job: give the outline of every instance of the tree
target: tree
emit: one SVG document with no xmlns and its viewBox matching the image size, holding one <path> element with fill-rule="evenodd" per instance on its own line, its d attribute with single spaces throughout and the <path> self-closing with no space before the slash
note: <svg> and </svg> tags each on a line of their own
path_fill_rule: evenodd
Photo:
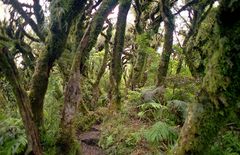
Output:
<svg viewBox="0 0 240 155">
<path fill-rule="evenodd" d="M 89 53 L 94 45 L 96 44 L 97 38 L 101 31 L 105 20 L 110 12 L 114 9 L 117 4 L 117 0 L 108 0 L 103 2 L 93 18 L 91 23 L 88 27 L 84 34 L 78 47 L 76 52 L 68 82 L 64 94 L 64 104 L 60 126 L 60 136 L 57 141 L 57 150 L 58 154 L 77 154 L 79 150 L 77 146 L 75 138 L 75 134 L 74 119 L 77 112 L 77 109 L 81 99 L 81 95 L 80 84 L 81 74 L 84 75 L 86 68 L 86 61 L 89 57 Z"/>
<path fill-rule="evenodd" d="M 159 26 L 161 21 L 158 16 L 155 19 L 154 17 L 159 11 L 159 5 L 156 5 L 156 7 L 151 7 L 151 2 L 141 2 L 137 0 L 134 4 L 134 9 L 136 14 L 135 27 L 136 34 L 135 35 L 135 52 L 137 56 L 135 62 L 131 65 L 133 65 L 130 77 L 131 87 L 132 90 L 141 86 L 144 78 L 144 74 L 146 70 L 147 66 L 147 59 L 148 59 L 151 48 L 149 48 L 151 39 L 150 34 L 158 33 L 156 32 L 151 32 L 153 31 L 150 27 L 150 29 L 144 28 L 144 26 L 147 26 L 147 22 L 146 18 L 148 18 L 149 10 L 154 10 L 151 14 L 150 16 L 153 17 L 150 22 L 149 25 L 156 25 L 157 30 Z"/>
<path fill-rule="evenodd" d="M 74 19 L 82 10 L 84 6 L 86 1 L 79 2 L 74 0 L 70 1 L 66 4 L 65 13 L 57 14 L 58 9 L 56 6 L 63 5 L 64 1 L 52 1 L 51 4 L 52 8 L 51 13 L 51 19 L 50 36 L 49 41 L 45 39 L 44 35 L 46 35 L 47 30 L 43 28 L 44 18 L 42 9 L 38 1 L 34 1 L 33 6 L 28 6 L 31 8 L 33 7 L 34 13 L 33 13 L 36 18 L 36 22 L 32 19 L 31 14 L 23 9 L 24 6 L 25 5 L 17 1 L 12 0 L 8 1 L 2 1 L 6 4 L 9 4 L 19 13 L 26 23 L 30 25 L 32 29 L 40 40 L 42 42 L 46 45 L 46 49 L 40 53 L 40 55 L 37 59 L 37 64 L 34 68 L 34 73 L 32 79 L 31 86 L 29 90 L 29 96 L 21 85 L 21 79 L 19 78 L 18 71 L 11 56 L 8 60 L 4 54 L 1 60 L 1 69 L 6 67 L 12 72 L 4 71 L 5 75 L 10 82 L 13 87 L 15 94 L 26 130 L 27 138 L 28 136 L 29 149 L 33 149 L 33 154 L 42 154 L 39 136 L 38 129 L 42 128 L 43 122 L 43 102 L 44 98 L 47 88 L 49 75 L 54 63 L 57 58 L 59 58 L 64 49 L 68 35 L 71 24 Z M 2 51 L 5 55 L 9 54 L 8 47 L 2 47 Z M 25 34 L 25 36 L 29 36 L 21 26 L 20 24 L 19 29 L 21 33 Z M 12 40 L 6 40 L 10 45 L 13 43 Z M 4 38 L 11 37 L 11 35 L 7 35 L 5 34 Z M 22 48 L 21 43 L 17 48 Z M 33 41 L 38 41 L 38 39 L 33 39 Z M 16 19 L 12 19 L 13 21 Z"/>
<path fill-rule="evenodd" d="M 16 67 L 15 64 L 10 55 L 7 47 L 4 47 L 1 43 L 0 48 L 0 65 L 3 71 L 3 72 L 10 83 L 12 85 L 14 94 L 16 98 L 19 109 L 25 128 L 28 141 L 28 148 L 26 154 L 30 154 L 31 150 L 33 154 L 38 155 L 42 155 L 43 151 L 41 146 L 40 141 L 38 130 L 33 119 L 33 117 L 30 105 L 30 101 L 25 90 L 24 89 L 20 81 L 21 81 Z"/>
<path fill-rule="evenodd" d="M 164 83 L 165 78 L 167 74 L 170 57 L 173 50 L 172 48 L 173 42 L 174 21 L 174 17 L 170 9 L 170 1 L 166 0 L 162 0 L 160 1 L 161 3 L 161 13 L 164 23 L 165 32 L 164 37 L 163 51 L 161 57 L 159 64 L 158 72 L 157 87 L 162 86 Z"/>
<path fill-rule="evenodd" d="M 105 71 L 108 64 L 110 52 L 110 41 L 111 41 L 113 25 L 110 20 L 105 21 L 108 23 L 108 27 L 106 32 L 104 44 L 104 54 L 102 62 L 102 64 L 98 73 L 97 72 L 97 76 L 95 82 L 93 83 L 92 94 L 91 106 L 92 108 L 96 107 L 95 104 L 96 104 L 99 97 L 99 92 L 100 92 L 99 88 L 99 84 L 102 77 Z"/>
<path fill-rule="evenodd" d="M 128 12 L 131 4 L 131 0 L 120 0 L 119 10 L 118 15 L 116 27 L 116 31 L 114 41 L 113 50 L 113 54 L 111 64 L 111 75 L 112 81 L 111 79 L 112 85 L 112 102 L 110 98 L 110 101 L 111 103 L 115 110 L 116 109 L 120 109 L 121 105 L 121 100 L 120 91 L 119 89 L 122 76 L 122 58 L 121 58 L 124 47 L 125 30 L 126 26 L 126 21 Z"/>
<path fill-rule="evenodd" d="M 236 103 L 239 102 L 239 80 L 240 66 L 239 62 L 240 56 L 240 52 L 236 45 L 239 43 L 240 37 L 239 30 L 240 18 L 236 16 L 240 9 L 240 3 L 237 1 L 233 1 L 221 0 L 219 8 L 215 17 L 214 30 L 208 42 L 207 56 L 206 61 L 207 61 L 205 75 L 203 78 L 202 88 L 197 97 L 197 102 L 191 106 L 188 113 L 188 117 L 183 126 L 177 145 L 173 151 L 173 154 L 183 155 L 184 154 L 204 154 L 208 148 L 209 144 L 218 133 L 219 130 L 225 125 L 231 111 L 236 107 Z M 228 18 L 233 17 L 235 18 Z"/>
</svg>

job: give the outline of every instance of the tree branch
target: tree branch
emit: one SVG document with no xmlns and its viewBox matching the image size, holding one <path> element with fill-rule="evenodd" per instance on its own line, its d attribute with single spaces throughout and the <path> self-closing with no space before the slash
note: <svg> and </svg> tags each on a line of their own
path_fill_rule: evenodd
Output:
<svg viewBox="0 0 240 155">
<path fill-rule="evenodd" d="M 193 0 L 189 2 L 181 8 L 175 13 L 173 14 L 174 16 L 179 14 L 183 11 L 190 6 L 193 6 L 191 5 L 195 4 L 199 2 L 199 0 Z"/>
<path fill-rule="evenodd" d="M 25 20 L 31 27 L 36 34 L 40 39 L 40 40 L 44 42 L 45 40 L 45 38 L 42 33 L 39 29 L 38 25 L 36 24 L 32 18 L 30 18 L 30 17 L 23 9 L 21 3 L 17 2 L 19 1 L 13 0 L 4 0 L 3 2 L 6 4 L 11 4 L 14 9 L 16 9 L 16 10 Z"/>
<path fill-rule="evenodd" d="M 39 0 L 34 0 L 33 8 L 34 10 L 34 14 L 37 20 L 37 22 L 40 26 L 41 30 L 43 28 L 44 20 L 44 16 L 42 8 L 40 4 L 39 5 Z"/>
</svg>

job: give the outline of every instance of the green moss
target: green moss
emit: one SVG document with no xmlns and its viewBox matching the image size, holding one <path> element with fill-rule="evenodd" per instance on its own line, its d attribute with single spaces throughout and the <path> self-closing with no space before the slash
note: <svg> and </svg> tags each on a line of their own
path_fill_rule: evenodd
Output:
<svg viewBox="0 0 240 155">
<path fill-rule="evenodd" d="M 80 145 L 78 141 L 74 140 L 75 139 L 71 136 L 73 135 L 65 134 L 63 137 L 62 135 L 60 139 L 58 139 L 58 143 L 56 145 L 56 151 L 58 155 L 77 155 L 79 154 L 81 150 L 80 149 Z"/>
</svg>

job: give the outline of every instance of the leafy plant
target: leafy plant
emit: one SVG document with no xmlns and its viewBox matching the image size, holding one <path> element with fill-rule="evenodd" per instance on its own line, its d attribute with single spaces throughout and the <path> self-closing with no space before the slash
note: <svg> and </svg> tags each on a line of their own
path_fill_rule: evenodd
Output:
<svg viewBox="0 0 240 155">
<path fill-rule="evenodd" d="M 213 145 L 212 146 L 209 152 L 209 154 L 216 155 L 236 155 L 240 154 L 240 136 L 239 132 L 233 131 L 227 131 L 224 133 L 220 133 L 220 134 Z"/>
<path fill-rule="evenodd" d="M 24 152 L 24 149 L 25 151 L 27 145 L 27 141 L 24 128 L 22 122 L 22 120 L 18 118 L 7 117 L 2 114 L 0 114 L 0 154 L 7 155 L 18 154 Z"/>
<path fill-rule="evenodd" d="M 44 147 L 44 150 L 46 154 L 53 154 L 52 152 L 55 150 L 54 147 L 59 128 L 60 118 L 60 108 L 63 102 L 62 91 L 63 93 L 62 86 L 62 80 L 59 73 L 55 71 L 50 77 L 49 82 L 48 89 L 45 98 L 44 103 L 45 101 L 44 108 L 44 129 L 42 133 L 41 134 L 41 139 L 45 140 L 42 143 Z"/>
<path fill-rule="evenodd" d="M 137 91 L 133 91 L 129 90 L 127 96 L 128 101 L 132 103 L 139 103 L 141 97 L 141 93 Z"/>
<path fill-rule="evenodd" d="M 158 111 L 163 110 L 166 108 L 166 107 L 158 103 L 154 102 L 148 102 L 146 103 L 145 103 L 137 107 L 140 109 L 140 110 L 138 114 L 137 115 L 141 118 L 146 118 L 150 120 L 154 120 L 157 116 L 156 115 Z"/>
<path fill-rule="evenodd" d="M 177 138 L 177 132 L 170 126 L 167 123 L 159 121 L 160 122 L 157 122 L 152 126 L 148 129 L 145 130 L 144 136 L 148 142 L 149 142 L 153 144 L 159 144 L 160 142 L 164 142 L 168 144 L 173 144 L 174 142 Z"/>
</svg>

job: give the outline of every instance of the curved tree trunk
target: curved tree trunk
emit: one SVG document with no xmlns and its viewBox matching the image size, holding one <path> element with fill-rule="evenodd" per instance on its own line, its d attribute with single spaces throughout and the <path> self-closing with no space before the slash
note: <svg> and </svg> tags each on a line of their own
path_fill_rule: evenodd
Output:
<svg viewBox="0 0 240 155">
<path fill-rule="evenodd" d="M 120 109 L 121 105 L 121 99 L 119 87 L 121 81 L 122 73 L 122 58 L 121 58 L 124 46 L 125 32 L 127 15 L 130 8 L 131 2 L 131 0 L 120 0 L 119 10 L 118 15 L 116 27 L 116 31 L 114 40 L 113 51 L 113 55 L 111 64 L 112 82 L 112 99 L 110 102 L 110 103 L 114 110 L 115 109 Z"/>
<path fill-rule="evenodd" d="M 61 54 L 64 50 L 71 24 L 73 20 L 83 9 L 86 0 L 84 0 L 80 2 L 77 0 L 70 0 L 72 1 L 68 3 L 71 4 L 66 12 L 60 17 L 60 21 L 55 18 L 56 17 L 51 17 L 55 20 L 53 20 L 51 28 L 50 27 L 51 33 L 51 38 L 50 38 L 48 43 L 47 44 L 47 49 L 41 53 L 39 58 L 38 59 L 36 67 L 32 78 L 30 91 L 29 96 L 32 109 L 34 117 L 34 121 L 35 121 L 38 127 L 42 127 L 43 123 L 43 102 L 45 94 L 47 90 L 48 82 L 49 75 L 55 61 L 57 59 L 61 56 Z M 69 23 L 67 24 L 62 24 L 64 23 Z"/>
<path fill-rule="evenodd" d="M 240 35 L 239 31 L 240 19 L 237 15 L 240 10 L 240 1 L 222 0 L 216 17 L 216 22 L 214 28 L 216 28 L 215 33 L 211 36 L 212 38 L 209 43 L 208 62 L 203 80 L 202 89 L 198 95 L 197 99 L 198 103 L 193 104 L 189 110 L 188 117 L 184 124 L 176 147 L 172 152 L 172 154 L 180 155 L 191 154 L 198 155 L 207 153 L 208 147 L 218 133 L 219 130 L 224 126 L 231 110 L 236 108 L 239 101 L 240 83 L 240 51 L 237 46 L 240 41 Z M 228 18 L 233 17 L 235 18 Z"/>
<path fill-rule="evenodd" d="M 136 43 L 135 47 L 137 44 L 137 51 L 136 49 L 137 55 L 136 60 L 133 65 L 130 76 L 129 82 L 130 82 L 129 86 L 131 86 L 131 89 L 134 90 L 137 88 L 143 87 L 147 79 L 147 74 L 146 70 L 147 68 L 147 64 L 149 53 L 148 55 L 147 47 L 151 47 L 149 43 L 151 38 L 149 34 L 151 33 L 152 35 L 157 33 L 161 20 L 157 20 L 157 18 L 151 18 L 151 24 L 149 24 L 151 28 L 147 28 L 151 30 L 150 31 L 143 27 L 149 22 L 144 19 L 144 14 L 150 10 L 146 10 L 147 6 L 151 4 L 149 1 L 149 3 L 145 3 L 138 0 L 136 0 L 134 5 L 134 9 L 136 13 L 135 26 L 136 33 L 141 37 L 143 36 L 141 35 L 146 35 L 146 37 L 144 40 L 145 44 L 144 45 Z M 159 9 L 156 9 L 153 14 L 152 17 L 154 17 L 154 14 L 159 12 Z"/>
<path fill-rule="evenodd" d="M 76 143 L 75 133 L 74 120 L 81 98 L 80 82 L 80 78 L 82 73 L 81 71 L 85 71 L 85 63 L 93 46 L 94 46 L 101 31 L 105 20 L 110 12 L 114 9 L 117 4 L 117 0 L 107 0 L 102 3 L 100 7 L 96 13 L 91 23 L 87 29 L 78 47 L 72 66 L 71 74 L 70 75 L 69 80 L 65 89 L 64 98 L 64 104 L 61 121 L 60 126 L 60 136 L 57 141 L 57 153 L 60 155 L 67 155 L 78 154 L 79 150 L 78 143 Z"/>
<path fill-rule="evenodd" d="M 112 31 L 113 27 L 112 23 L 109 20 L 108 23 L 108 28 L 106 33 L 107 33 L 105 38 L 104 47 L 105 51 L 104 56 L 102 62 L 102 64 L 99 71 L 97 75 L 97 77 L 94 83 L 93 82 L 92 94 L 91 107 L 94 108 L 95 108 L 95 104 L 97 103 L 99 96 L 99 92 L 100 92 L 99 88 L 99 84 L 102 77 L 106 69 L 108 62 L 110 51 L 109 43 L 111 39 L 112 35 Z"/>
<path fill-rule="evenodd" d="M 27 154 L 28 154 L 32 151 L 34 155 L 41 155 L 43 154 L 39 136 L 38 130 L 33 120 L 33 115 L 31 109 L 30 102 L 26 92 L 23 87 L 20 81 L 21 81 L 19 74 L 14 62 L 9 56 L 9 52 L 7 48 L 5 47 L 1 47 L 0 50 L 0 65 L 7 79 L 10 83 L 13 88 L 13 91 L 16 98 L 22 120 L 25 128 L 26 134 L 28 141 L 28 149 L 26 153 Z"/>
</svg>

